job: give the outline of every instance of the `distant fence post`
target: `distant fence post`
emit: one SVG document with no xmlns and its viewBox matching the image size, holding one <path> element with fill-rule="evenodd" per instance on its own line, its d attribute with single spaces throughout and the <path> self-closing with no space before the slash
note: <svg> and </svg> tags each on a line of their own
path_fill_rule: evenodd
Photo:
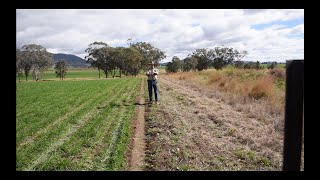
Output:
<svg viewBox="0 0 320 180">
<path fill-rule="evenodd" d="M 283 166 L 283 171 L 300 171 L 301 160 L 302 138 L 303 118 L 304 96 L 304 60 L 291 60 L 286 62 L 286 82 L 285 115 L 285 126 L 284 143 Z"/>
</svg>

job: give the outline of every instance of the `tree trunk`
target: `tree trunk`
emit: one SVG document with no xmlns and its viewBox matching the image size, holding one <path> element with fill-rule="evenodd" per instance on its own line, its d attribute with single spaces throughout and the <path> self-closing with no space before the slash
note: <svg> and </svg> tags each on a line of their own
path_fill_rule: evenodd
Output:
<svg viewBox="0 0 320 180">
<path fill-rule="evenodd" d="M 33 78 L 33 82 L 35 79 L 35 70 L 33 68 L 32 74 Z"/>
<path fill-rule="evenodd" d="M 100 68 L 98 68 L 99 72 L 99 80 L 100 78 Z"/>
<path fill-rule="evenodd" d="M 121 71 L 123 70 L 119 68 L 120 76 L 121 79 Z"/>
<path fill-rule="evenodd" d="M 34 81 L 37 81 L 38 80 L 38 76 L 36 72 L 36 70 L 34 70 Z"/>
<path fill-rule="evenodd" d="M 106 76 L 106 80 L 108 76 L 108 70 L 106 66 L 105 65 L 104 70 Z"/>
<path fill-rule="evenodd" d="M 115 74 L 116 68 L 114 68 L 113 79 L 115 76 Z"/>
</svg>

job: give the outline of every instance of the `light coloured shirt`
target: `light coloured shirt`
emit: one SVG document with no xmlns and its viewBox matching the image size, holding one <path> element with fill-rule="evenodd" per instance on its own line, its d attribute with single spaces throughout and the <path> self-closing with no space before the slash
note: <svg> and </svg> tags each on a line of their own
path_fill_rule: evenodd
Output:
<svg viewBox="0 0 320 180">
<path fill-rule="evenodd" d="M 148 78 L 148 80 L 157 80 L 157 76 L 159 73 L 158 69 L 154 68 L 155 69 L 148 69 L 146 73 L 146 74 Z"/>
</svg>

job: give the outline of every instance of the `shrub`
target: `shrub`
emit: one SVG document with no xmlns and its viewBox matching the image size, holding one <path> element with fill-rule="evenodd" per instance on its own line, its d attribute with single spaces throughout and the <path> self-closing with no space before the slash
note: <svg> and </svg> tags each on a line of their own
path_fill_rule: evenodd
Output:
<svg viewBox="0 0 320 180">
<path fill-rule="evenodd" d="M 279 68 L 275 68 L 275 69 L 270 70 L 270 74 L 275 77 L 279 79 L 285 79 L 285 71 L 284 70 Z"/>
<path fill-rule="evenodd" d="M 271 78 L 263 77 L 265 78 L 261 78 L 255 81 L 253 86 L 251 90 L 248 95 L 250 97 L 255 98 L 253 99 L 258 99 L 269 96 L 272 92 L 273 84 L 273 82 Z"/>
<path fill-rule="evenodd" d="M 234 74 L 234 67 L 230 67 L 232 66 L 225 68 L 223 71 L 229 76 L 233 76 Z"/>
<path fill-rule="evenodd" d="M 214 74 L 213 72 L 209 78 L 209 84 L 215 83 L 221 80 L 223 76 L 221 73 L 214 72 Z"/>
</svg>

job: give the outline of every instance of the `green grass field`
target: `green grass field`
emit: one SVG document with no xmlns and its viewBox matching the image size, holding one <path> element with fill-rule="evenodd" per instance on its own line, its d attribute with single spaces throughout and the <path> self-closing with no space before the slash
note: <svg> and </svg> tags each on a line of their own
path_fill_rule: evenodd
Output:
<svg viewBox="0 0 320 180">
<path fill-rule="evenodd" d="M 66 80 L 77 79 L 86 79 L 84 78 L 91 79 L 99 79 L 99 71 L 95 69 L 74 69 L 67 71 L 67 74 L 65 78 Z M 43 77 L 42 80 L 60 80 L 60 78 L 56 77 L 55 71 L 53 70 L 48 70 L 43 73 Z M 100 74 L 100 79 L 105 79 L 105 75 L 103 71 L 101 69 Z M 28 77 L 28 81 L 32 81 L 32 74 L 31 71 Z M 24 76 L 20 77 L 21 82 L 25 82 L 25 76 L 23 75 Z M 120 75 L 119 71 L 116 71 L 115 76 L 119 76 Z M 108 78 L 112 78 L 112 75 L 114 74 L 108 73 Z M 140 73 L 140 74 L 144 74 L 144 73 L 143 69 Z M 16 81 L 17 80 L 20 78 L 16 77 Z M 124 77 L 123 73 L 122 76 L 123 77 Z"/>
<path fill-rule="evenodd" d="M 161 69 L 165 69 L 167 67 L 165 66 L 158 66 L 155 68 Z"/>
<path fill-rule="evenodd" d="M 91 69 L 85 70 L 81 70 L 73 69 L 75 70 L 70 70 L 67 72 L 66 79 L 83 78 L 99 79 L 99 74 L 98 70 Z M 55 72 L 56 71 L 50 70 L 46 71 L 45 71 L 43 75 L 43 80 L 59 80 L 58 76 L 57 78 Z M 100 73 L 100 77 L 101 79 L 106 78 L 102 70 Z M 31 72 L 30 75 L 28 77 L 28 81 L 32 81 L 32 77 Z M 25 81 L 25 76 L 23 76 L 21 80 L 21 81 Z M 108 78 L 112 77 L 111 74 L 108 74 Z M 119 75 L 118 71 L 117 73 L 116 71 L 116 75 Z M 18 76 L 16 79 L 18 80 Z"/>
<path fill-rule="evenodd" d="M 71 70 L 67 72 L 66 78 L 94 78 L 99 79 L 99 74 L 98 70 Z M 43 79 L 58 79 L 60 78 L 56 77 L 55 71 L 46 71 L 45 73 L 44 71 Z M 105 77 L 104 73 L 101 70 L 100 74 L 100 78 L 101 78 Z M 108 76 L 110 75 L 109 73 Z M 31 76 L 30 78 L 32 78 Z"/>
<path fill-rule="evenodd" d="M 286 64 L 277 64 L 276 67 L 279 68 L 285 68 Z M 261 64 L 259 65 L 263 68 L 267 68 L 268 66 L 268 64 Z"/>
<path fill-rule="evenodd" d="M 99 80 L 65 81 L 50 81 L 23 83 L 17 83 L 16 96 L 16 170 L 122 170 L 124 167 L 125 155 L 131 131 L 130 124 L 130 120 L 134 114 L 136 97 L 139 92 L 142 79 L 138 78 L 123 78 L 121 79 Z M 93 76 L 95 72 L 90 71 L 86 72 L 88 76 Z M 76 71 L 72 76 L 77 77 Z"/>
</svg>

